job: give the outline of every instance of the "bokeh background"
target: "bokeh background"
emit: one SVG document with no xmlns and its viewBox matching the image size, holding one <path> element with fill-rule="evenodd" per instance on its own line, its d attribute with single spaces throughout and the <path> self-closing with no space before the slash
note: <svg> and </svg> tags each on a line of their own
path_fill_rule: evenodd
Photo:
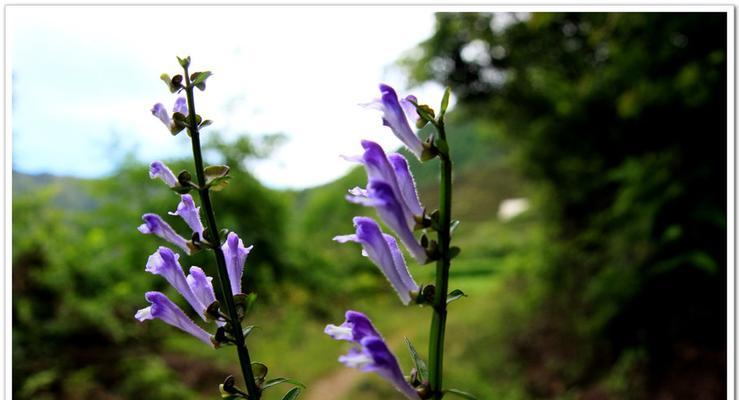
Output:
<svg viewBox="0 0 739 400">
<path fill-rule="evenodd" d="M 420 101 L 438 107 L 440 88 L 451 86 L 455 104 L 448 116 L 448 136 L 455 163 L 453 217 L 462 221 L 453 240 L 463 251 L 453 262 L 450 285 L 470 295 L 450 306 L 445 384 L 474 393 L 481 399 L 717 399 L 726 398 L 726 159 L 727 83 L 726 14 L 715 13 L 442 13 L 425 15 L 412 9 L 406 17 L 422 25 L 382 69 L 371 72 L 366 97 L 347 95 L 337 101 L 353 106 L 376 95 L 375 80 L 385 79 L 404 88 L 418 88 Z M 71 165 L 87 154 L 119 154 L 98 173 L 65 173 L 25 163 L 30 153 L 14 148 L 13 197 L 13 393 L 17 399 L 217 399 L 217 383 L 239 370 L 231 348 L 215 350 L 158 321 L 141 324 L 132 318 L 149 289 L 173 293 L 163 280 L 144 272 L 145 259 L 160 243 L 135 231 L 143 212 L 165 213 L 174 209 L 177 197 L 147 177 L 147 144 L 126 147 L 103 139 L 70 153 L 60 147 L 48 157 Z M 294 125 L 317 126 L 341 112 L 317 100 L 299 108 L 283 106 L 275 123 L 241 130 L 235 110 L 213 101 L 210 108 L 229 123 L 205 132 L 206 160 L 231 165 L 233 178 L 227 189 L 213 196 L 220 224 L 239 233 L 254 249 L 247 262 L 245 285 L 259 296 L 253 320 L 260 328 L 249 339 L 253 358 L 270 365 L 270 376 L 292 376 L 308 384 L 305 399 L 379 399 L 399 396 L 376 376 L 342 368 L 335 359 L 348 348 L 321 333 L 326 323 L 340 323 L 345 309 L 360 309 L 374 319 L 407 370 L 411 364 L 402 339 L 408 336 L 425 355 L 430 311 L 413 307 L 403 308 L 378 271 L 353 246 L 336 244 L 331 237 L 351 232 L 351 216 L 373 214 L 344 200 L 346 189 L 365 183 L 363 170 L 325 167 L 337 176 L 312 175 L 303 186 L 263 176 L 289 173 L 284 159 L 256 175 L 255 167 L 273 161 L 281 148 L 298 141 Z M 157 73 L 176 70 L 175 54 L 165 54 L 156 75 L 120 68 L 109 79 L 144 86 L 158 97 L 140 99 L 154 142 L 176 141 L 145 111 L 154 102 L 169 99 Z M 22 122 L 21 104 L 35 104 L 36 117 L 44 119 L 55 110 L 41 101 L 62 81 L 61 94 L 78 86 L 60 74 L 41 92 L 23 92 L 23 69 L 14 68 L 13 118 Z M 330 71 L 332 57 L 343 59 L 352 43 L 322 42 L 287 61 L 273 61 L 281 74 L 315 64 Z M 431 209 L 437 202 L 437 165 L 412 163 L 422 200 Z M 345 131 L 396 144 L 373 115 L 342 125 Z M 21 146 L 27 134 L 64 140 L 65 130 L 13 126 L 14 141 Z M 310 174 L 315 158 L 326 139 L 305 141 L 298 168 Z M 335 34 L 352 31 L 353 10 L 333 9 L 329 19 Z M 189 155 L 175 150 L 163 156 L 175 170 L 191 167 Z M 418 282 L 431 282 L 432 268 L 410 266 Z M 214 271 L 212 259 L 198 254 L 185 262 Z M 276 98 L 289 99 L 291 87 L 274 77 Z M 228 69 L 193 56 L 200 69 Z M 220 76 L 215 73 L 201 99 L 207 99 Z M 239 80 L 222 84 L 233 93 L 241 91 Z M 27 50 L 50 55 L 54 47 L 37 46 Z M 76 61 L 92 69 L 95 53 Z M 178 32 L 163 32 L 158 41 L 176 40 Z M 245 82 L 273 77 L 246 73 Z M 267 36 L 240 38 L 242 42 L 271 40 Z M 251 94 L 241 101 L 252 106 L 260 100 Z M 277 399 L 284 389 L 268 392 L 267 399 Z M 333 85 L 331 81 L 319 81 L 315 90 Z M 135 136 L 124 127 L 117 137 Z M 217 47 L 215 35 L 202 40 Z M 88 102 L 101 102 L 92 91 Z"/>
</svg>

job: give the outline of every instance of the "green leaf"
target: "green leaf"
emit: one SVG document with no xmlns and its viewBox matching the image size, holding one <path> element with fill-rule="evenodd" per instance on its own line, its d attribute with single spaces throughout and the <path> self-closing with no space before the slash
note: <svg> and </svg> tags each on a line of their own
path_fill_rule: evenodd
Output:
<svg viewBox="0 0 739 400">
<path fill-rule="evenodd" d="M 257 297 L 256 293 L 245 294 L 241 293 L 233 296 L 235 305 L 236 306 L 241 318 L 246 318 L 252 309 Z"/>
<path fill-rule="evenodd" d="M 301 391 L 301 389 L 297 387 L 295 387 L 289 391 L 283 396 L 282 400 L 292 400 L 297 399 Z"/>
<path fill-rule="evenodd" d="M 209 166 L 204 169 L 206 180 L 206 186 L 215 191 L 219 191 L 226 187 L 230 178 L 231 177 L 227 175 L 230 170 L 228 166 L 222 165 L 216 165 L 212 166 Z"/>
<path fill-rule="evenodd" d="M 266 389 L 270 387 L 278 385 L 282 383 L 289 383 L 305 389 L 305 385 L 298 381 L 293 379 L 281 377 L 278 378 L 270 379 L 263 384 L 262 389 Z"/>
<path fill-rule="evenodd" d="M 428 379 L 428 367 L 424 361 L 419 355 L 408 338 L 405 336 L 405 341 L 408 347 L 409 352 L 413 360 L 419 379 L 422 383 Z"/>
<path fill-rule="evenodd" d="M 200 123 L 199 128 L 203 128 L 208 126 L 212 124 L 213 121 L 211 120 L 205 120 Z"/>
<path fill-rule="evenodd" d="M 184 68 L 185 68 L 189 67 L 190 63 L 191 60 L 189 56 L 183 58 L 177 57 L 177 59 L 180 65 Z"/>
<path fill-rule="evenodd" d="M 256 381 L 262 380 L 265 378 L 268 372 L 268 368 L 265 364 L 258 362 L 252 362 L 251 366 L 254 377 Z"/>
<path fill-rule="evenodd" d="M 440 120 L 443 119 L 447 109 L 450 95 L 451 91 L 450 87 L 447 87 L 445 91 L 441 102 L 440 111 Z"/>
<path fill-rule="evenodd" d="M 447 299 L 446 302 L 448 304 L 462 297 L 467 297 L 467 295 L 459 289 L 455 289 L 447 295 Z"/>
<path fill-rule="evenodd" d="M 416 105 L 416 110 L 418 114 L 422 119 L 432 123 L 435 119 L 435 115 L 434 110 L 427 105 L 423 104 L 424 105 Z"/>
<path fill-rule="evenodd" d="M 449 254 L 451 260 L 461 253 L 461 249 L 460 248 L 456 246 L 452 246 L 449 250 Z"/>
<path fill-rule="evenodd" d="M 213 165 L 205 168 L 204 172 L 206 179 L 206 183 L 214 179 L 223 177 L 227 175 L 230 169 L 227 165 Z"/>
<path fill-rule="evenodd" d="M 205 71 L 201 72 L 196 72 L 191 75 L 191 84 L 195 86 L 197 86 L 200 84 L 205 82 L 207 78 L 211 76 L 213 74 L 209 71 Z"/>
<path fill-rule="evenodd" d="M 243 334 L 244 338 L 247 338 L 256 327 L 255 325 L 250 325 L 246 327 L 245 327 L 243 331 Z"/>
<path fill-rule="evenodd" d="M 475 396 L 467 392 L 462 391 L 457 389 L 448 389 L 443 392 L 454 394 L 460 397 L 467 399 L 474 400 L 479 400 Z"/>
<path fill-rule="evenodd" d="M 224 189 L 228 184 L 231 177 L 229 176 L 224 176 L 226 177 L 219 178 L 212 181 L 210 185 L 210 189 L 214 191 L 220 191 Z"/>
<path fill-rule="evenodd" d="M 450 235 L 454 232 L 460 223 L 460 221 L 458 220 L 452 220 L 450 226 Z"/>
</svg>

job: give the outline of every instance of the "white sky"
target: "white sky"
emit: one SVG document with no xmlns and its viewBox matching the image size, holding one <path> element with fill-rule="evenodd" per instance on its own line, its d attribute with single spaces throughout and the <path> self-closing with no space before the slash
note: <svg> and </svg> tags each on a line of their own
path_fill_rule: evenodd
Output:
<svg viewBox="0 0 739 400">
<path fill-rule="evenodd" d="M 12 130 L 14 168 L 24 172 L 93 177 L 109 174 L 126 151 L 133 151 L 137 159 L 146 162 L 190 153 L 188 138 L 184 133 L 174 139 L 148 111 L 158 101 L 170 108 L 175 98 L 158 78 L 162 72 L 179 73 L 175 56 L 191 55 L 193 62 L 191 71 L 212 70 L 206 92 L 196 92 L 197 113 L 215 122 L 210 129 L 220 131 L 227 137 L 283 132 L 289 139 L 267 160 L 253 163 L 250 168 L 267 186 L 299 188 L 328 182 L 344 174 L 352 166 L 338 155 L 361 153 L 360 140 L 368 137 L 391 149 L 400 145 L 390 131 L 381 125 L 378 112 L 357 106 L 378 96 L 378 82 L 390 83 L 403 95 L 407 89 L 405 76 L 392 63 L 433 32 L 433 14 L 425 9 L 393 7 L 287 7 L 223 6 L 217 7 L 165 6 L 13 6 L 7 8 L 8 66 L 13 72 Z M 421 101 L 437 106 L 442 94 L 442 87 L 428 86 L 413 91 Z M 182 20 L 193 20 L 191 29 Z"/>
</svg>

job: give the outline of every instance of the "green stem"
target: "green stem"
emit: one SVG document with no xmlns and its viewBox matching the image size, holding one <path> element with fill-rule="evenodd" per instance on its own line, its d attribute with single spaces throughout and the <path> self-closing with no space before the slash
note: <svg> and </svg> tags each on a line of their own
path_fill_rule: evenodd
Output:
<svg viewBox="0 0 739 400">
<path fill-rule="evenodd" d="M 261 393 L 255 382 L 254 376 L 251 367 L 251 361 L 241 328 L 233 297 L 230 292 L 231 285 L 227 270 L 224 254 L 220 246 L 221 241 L 208 189 L 206 185 L 198 127 L 196 123 L 194 100 L 194 89 L 191 85 L 187 67 L 184 67 L 184 74 L 189 116 L 189 130 L 191 138 L 196 173 L 198 181 L 200 199 L 206 216 L 207 226 L 212 241 L 217 263 L 217 274 L 220 282 L 222 298 L 225 304 L 227 313 L 232 322 L 233 334 L 242 372 L 248 395 L 250 400 L 259 400 Z"/>
<path fill-rule="evenodd" d="M 442 387 L 443 365 L 444 342 L 447 311 L 447 300 L 450 259 L 450 238 L 452 187 L 451 177 L 452 173 L 452 163 L 449 153 L 440 153 L 440 195 L 438 239 L 439 259 L 437 260 L 435 290 L 433 305 L 433 314 L 430 333 L 429 350 L 429 383 L 433 399 L 439 399 L 443 397 Z M 446 141 L 446 135 L 443 120 L 436 125 L 440 140 Z"/>
</svg>

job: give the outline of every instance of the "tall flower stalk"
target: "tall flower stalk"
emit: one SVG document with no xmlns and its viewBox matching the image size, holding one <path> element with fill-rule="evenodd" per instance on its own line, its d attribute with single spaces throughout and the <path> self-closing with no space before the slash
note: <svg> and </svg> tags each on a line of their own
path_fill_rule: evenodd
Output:
<svg viewBox="0 0 739 400">
<path fill-rule="evenodd" d="M 333 239 L 341 243 L 356 242 L 362 244 L 363 252 L 384 274 L 405 305 L 412 303 L 431 306 L 432 316 L 427 364 L 406 338 L 415 367 L 408 380 L 403 376 L 397 361 L 367 316 L 356 311 L 347 311 L 345 321 L 341 326 L 327 325 L 325 332 L 334 339 L 351 341 L 358 345 L 338 360 L 348 366 L 378 373 L 408 399 L 440 399 L 448 393 L 474 400 L 471 394 L 455 389 L 446 389 L 443 385 L 443 358 L 448 303 L 466 295 L 460 290 L 449 291 L 449 272 L 452 258 L 460 252 L 459 248 L 451 246 L 451 234 L 456 224 L 451 217 L 452 195 L 452 161 L 447 140 L 444 118 L 451 90 L 445 92 L 438 117 L 430 106 L 419 104 L 415 96 L 399 98 L 393 88 L 384 84 L 380 86 L 381 97 L 367 105 L 382 112 L 382 121 L 420 161 L 427 161 L 438 157 L 440 161 L 440 208 L 429 213 L 420 203 L 413 178 L 406 159 L 398 153 L 387 154 L 378 144 L 367 140 L 361 142 L 365 152 L 360 156 L 345 158 L 362 163 L 367 173 L 368 182 L 366 188 L 352 188 L 346 198 L 350 201 L 375 208 L 382 222 L 393 231 L 413 259 L 421 265 L 436 261 L 435 284 L 420 287 L 411 276 L 394 236 L 382 232 L 378 224 L 369 217 L 354 217 L 355 234 L 337 236 Z M 411 122 L 419 129 L 430 123 L 435 131 L 423 142 L 412 129 Z M 427 237 L 430 232 L 437 232 L 435 241 Z M 418 239 L 415 232 L 424 231 Z"/>
<path fill-rule="evenodd" d="M 186 278 L 178 260 L 180 256 L 163 246 L 148 260 L 147 271 L 163 276 L 188 302 L 205 321 L 215 321 L 216 333 L 211 335 L 188 318 L 185 313 L 163 294 L 158 292 L 148 292 L 145 297 L 152 305 L 137 312 L 136 317 L 140 321 L 156 318 L 176 327 L 217 348 L 224 344 L 231 344 L 236 348 L 245 389 L 236 386 L 234 377 L 229 376 L 220 387 L 222 398 L 260 400 L 263 390 L 284 382 L 303 387 L 301 383 L 285 378 L 266 379 L 268 369 L 263 363 L 252 362 L 245 338 L 254 326 L 244 328 L 242 324 L 256 298 L 255 294 L 241 293 L 243 269 L 248 254 L 252 247 L 244 247 L 242 240 L 233 232 L 229 233 L 224 244 L 216 220 L 210 192 L 223 189 L 230 179 L 228 165 L 204 166 L 200 140 L 200 129 L 209 125 L 212 121 L 202 119 L 195 111 L 195 87 L 203 91 L 210 71 L 189 73 L 190 58 L 177 58 L 184 73 L 171 78 L 164 73 L 161 77 L 172 93 L 184 92 L 186 96 L 177 98 L 171 118 L 160 103 L 151 108 L 152 114 L 162 121 L 174 136 L 185 129 L 191 140 L 196 181 L 188 171 L 183 171 L 176 177 L 167 166 L 157 161 L 151 163 L 150 178 L 160 178 L 173 190 L 181 194 L 181 200 L 175 212 L 169 213 L 182 218 L 192 230 L 192 239 L 188 241 L 156 214 L 144 214 L 144 224 L 138 228 L 143 233 L 156 235 L 170 242 L 188 254 L 203 250 L 211 250 L 215 256 L 220 293 L 217 300 L 209 277 L 201 268 L 193 266 Z M 205 226 L 200 219 L 200 211 L 189 191 L 197 191 L 205 217 Z M 296 399 L 301 389 L 296 387 L 286 393 L 284 399 Z"/>
</svg>

